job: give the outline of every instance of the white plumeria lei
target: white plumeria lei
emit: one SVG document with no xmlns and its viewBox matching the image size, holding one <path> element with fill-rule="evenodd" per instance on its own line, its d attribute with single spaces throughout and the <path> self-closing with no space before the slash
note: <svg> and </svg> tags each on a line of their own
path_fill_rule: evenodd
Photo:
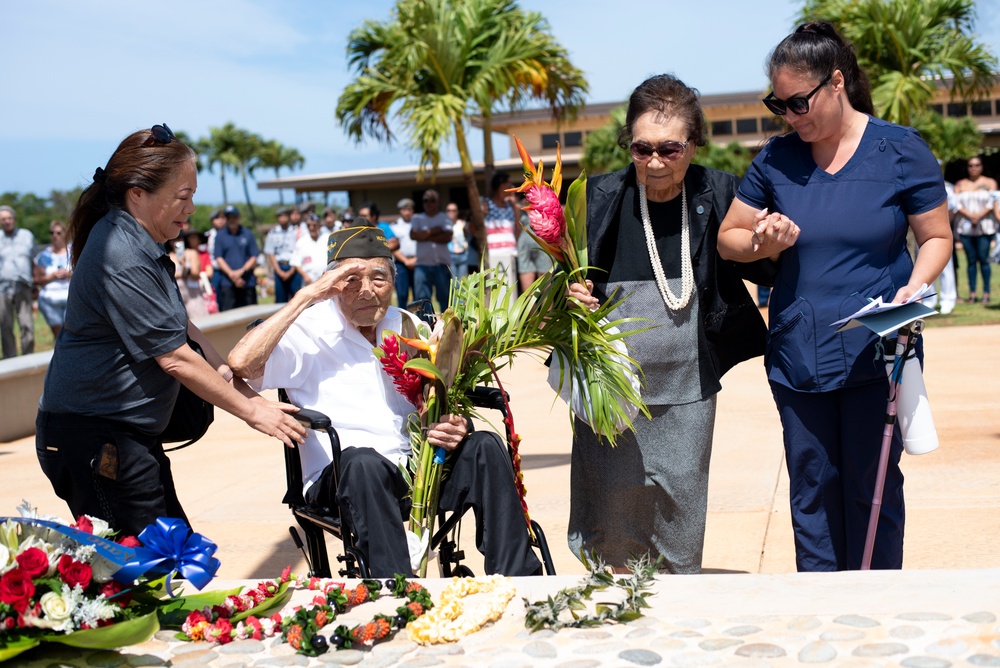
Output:
<svg viewBox="0 0 1000 668">
<path fill-rule="evenodd" d="M 407 626 L 410 639 L 423 645 L 454 642 L 478 630 L 488 623 L 498 620 L 502 616 L 510 601 L 517 593 L 510 579 L 499 575 L 494 575 L 486 578 L 454 578 L 441 593 L 440 600 L 433 608 Z M 488 593 L 488 595 L 467 608 L 461 599 L 480 593 Z"/>
</svg>

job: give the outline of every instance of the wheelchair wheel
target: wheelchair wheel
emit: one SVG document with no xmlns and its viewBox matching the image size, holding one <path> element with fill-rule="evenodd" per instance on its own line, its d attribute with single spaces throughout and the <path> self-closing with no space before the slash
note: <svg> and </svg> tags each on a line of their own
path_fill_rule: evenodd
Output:
<svg viewBox="0 0 1000 668">
<path fill-rule="evenodd" d="M 454 568 L 452 575 L 455 577 L 475 577 L 474 572 L 467 566 L 460 564 Z"/>
</svg>

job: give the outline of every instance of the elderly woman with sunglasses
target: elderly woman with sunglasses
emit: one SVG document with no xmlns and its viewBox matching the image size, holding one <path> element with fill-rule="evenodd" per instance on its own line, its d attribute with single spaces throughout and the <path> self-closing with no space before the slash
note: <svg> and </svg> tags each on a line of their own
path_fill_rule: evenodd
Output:
<svg viewBox="0 0 1000 668">
<path fill-rule="evenodd" d="M 938 163 L 917 131 L 875 118 L 868 80 L 849 45 L 828 22 L 804 23 L 772 51 L 766 68 L 774 91 L 763 100 L 768 109 L 784 118 L 795 132 L 773 139 L 752 162 L 719 233 L 719 254 L 731 260 L 748 261 L 766 257 L 778 261 L 779 270 L 769 304 L 769 331 L 765 367 L 783 427 L 798 570 L 842 570 L 860 568 L 880 451 L 888 387 L 883 351 L 889 346 L 863 326 L 840 332 L 830 324 L 850 315 L 878 296 L 887 302 L 902 302 L 938 276 L 952 252 L 945 186 Z M 901 568 L 904 523 L 903 478 L 898 465 L 902 446 L 898 429 L 892 445 L 872 562 L 872 568 Z M 915 265 L 906 248 L 907 230 L 912 230 L 921 249 Z"/>
<path fill-rule="evenodd" d="M 49 365 L 36 423 L 36 450 L 41 466 L 59 496 L 66 500 L 74 516 L 86 514 L 105 519 L 116 530 L 135 535 L 159 517 L 186 518 L 175 493 L 170 467 L 159 436 L 168 424 L 181 384 L 200 397 L 246 421 L 252 427 L 289 445 L 303 441 L 305 431 L 287 412 L 295 408 L 263 401 L 228 369 L 223 358 L 188 319 L 163 242 L 176 238 L 195 208 L 192 202 L 197 183 L 195 153 L 172 134 L 165 124 L 126 136 L 103 169 L 96 169 L 93 183 L 83 191 L 68 222 L 74 270 L 64 325 Z M 187 344 L 189 337 L 203 347 L 204 359 Z"/>
<path fill-rule="evenodd" d="M 755 281 L 765 283 L 769 261 L 742 266 L 719 259 L 715 245 L 719 226 L 735 194 L 738 179 L 733 175 L 691 164 L 697 147 L 707 144 L 706 123 L 696 91 L 669 74 L 648 78 L 632 93 L 619 142 L 632 153 L 633 163 L 621 171 L 590 178 L 587 188 L 589 262 L 594 266 L 586 286 L 575 284 L 569 294 L 592 309 L 603 300 L 621 300 L 614 316 L 643 318 L 631 328 L 650 328 L 629 338 L 630 352 L 641 366 L 645 382 L 643 396 L 653 419 L 640 418 L 614 449 L 581 421 L 576 424 L 572 454 L 569 544 L 574 553 L 595 551 L 607 564 L 620 569 L 632 555 L 663 556 L 662 569 L 672 573 L 697 573 L 701 570 L 706 516 L 709 463 L 721 376 L 735 364 L 763 353 L 765 325 L 739 274 L 756 271 Z"/>
</svg>

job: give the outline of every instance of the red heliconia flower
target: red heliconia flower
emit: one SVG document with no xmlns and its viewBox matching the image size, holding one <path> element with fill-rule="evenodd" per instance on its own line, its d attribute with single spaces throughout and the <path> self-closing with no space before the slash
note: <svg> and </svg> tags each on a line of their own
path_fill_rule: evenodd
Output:
<svg viewBox="0 0 1000 668">
<path fill-rule="evenodd" d="M 404 364 L 408 361 L 408 354 L 404 352 L 400 353 L 399 343 L 395 334 L 388 334 L 384 336 L 381 348 L 384 355 L 379 359 L 384 371 L 390 376 L 397 391 L 419 410 L 423 407 L 423 381 L 422 376 L 412 369 L 403 369 Z"/>
<path fill-rule="evenodd" d="M 549 187 L 532 186 L 526 191 L 525 196 L 531 206 L 524 207 L 528 214 L 532 231 L 542 240 L 554 246 L 560 246 L 565 233 L 566 223 L 564 212 L 557 195 Z"/>
</svg>

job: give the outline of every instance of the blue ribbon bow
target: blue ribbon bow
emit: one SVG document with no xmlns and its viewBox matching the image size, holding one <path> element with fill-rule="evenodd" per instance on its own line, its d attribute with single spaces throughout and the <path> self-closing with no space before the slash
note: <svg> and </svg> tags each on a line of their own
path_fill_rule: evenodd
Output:
<svg viewBox="0 0 1000 668">
<path fill-rule="evenodd" d="M 167 593 L 172 597 L 171 579 L 175 571 L 200 590 L 211 581 L 220 566 L 220 561 L 212 556 L 217 549 L 216 544 L 192 530 L 183 520 L 161 517 L 145 528 L 138 537 L 143 546 L 135 548 L 135 556 L 113 576 L 117 580 L 129 583 L 146 573 L 154 575 L 167 575 L 166 585 Z"/>
</svg>

